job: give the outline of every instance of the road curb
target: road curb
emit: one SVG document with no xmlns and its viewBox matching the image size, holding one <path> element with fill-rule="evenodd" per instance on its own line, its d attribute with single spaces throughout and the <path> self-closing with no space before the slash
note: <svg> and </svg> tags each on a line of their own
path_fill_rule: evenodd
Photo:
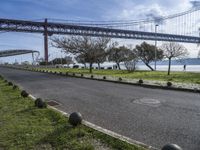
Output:
<svg viewBox="0 0 200 150">
<path fill-rule="evenodd" d="M 128 143 L 131 144 L 136 145 L 141 147 L 146 148 L 150 150 L 159 150 L 159 149 L 148 145 L 143 143 L 136 140 L 134 140 L 125 136 L 119 134 L 114 132 L 101 127 L 85 120 L 83 120 L 82 123 L 84 125 L 98 131 L 103 133 L 112 137 Z M 51 106 L 48 105 L 48 108 L 50 108 L 58 112 L 67 117 L 69 117 L 70 114 L 67 113 L 63 111 L 58 109 L 58 108 Z M 30 94 L 29 93 L 29 97 L 34 100 L 38 99 L 37 98 Z"/>
<path fill-rule="evenodd" d="M 63 76 L 67 76 L 77 78 L 87 79 L 92 80 L 101 81 L 115 83 L 121 84 L 132 85 L 142 87 L 148 88 L 159 89 L 169 90 L 178 91 L 183 91 L 195 93 L 200 93 L 200 90 L 198 89 L 192 89 L 179 87 L 167 86 L 159 85 L 147 84 L 143 83 L 141 84 L 139 83 L 125 82 L 122 80 L 123 81 L 111 80 L 107 79 L 103 79 L 103 76 L 102 79 L 97 78 L 96 79 L 94 74 L 93 77 L 94 78 L 82 76 L 81 75 L 80 73 L 75 73 L 75 76 L 74 74 L 73 76 L 74 73 L 68 73 L 68 75 L 62 73 L 61 75 L 60 72 L 55 73 L 51 73 L 47 71 L 48 72 L 38 71 L 41 73 L 45 73 L 57 75 Z M 30 71 L 37 72 L 37 71 L 30 69 L 31 70 L 27 70 Z M 80 76 L 76 76 L 76 74 L 80 74 Z M 28 69 L 23 69 L 26 70 Z"/>
<path fill-rule="evenodd" d="M 91 77 L 79 76 L 73 75 L 73 73 L 71 73 L 71 76 L 69 72 L 68 75 L 62 73 L 61 75 L 60 72 L 55 72 L 57 73 L 53 72 L 51 73 L 47 71 L 46 72 L 41 70 L 38 71 L 36 70 L 24 68 L 19 68 L 7 66 L 2 66 L 5 67 L 21 70 L 29 71 L 33 72 L 46 73 L 54 75 L 67 76 L 75 78 L 79 78 L 92 80 L 108 82 L 120 84 L 132 85 L 141 87 L 157 89 L 162 89 L 167 90 L 189 92 L 196 93 L 200 93 L 200 90 L 198 89 L 194 89 L 196 88 L 192 89 L 179 87 L 167 86 L 157 85 L 149 84 L 141 83 L 143 84 L 128 82 L 124 82 L 123 80 L 121 81 L 105 79 L 94 78 L 96 77 L 94 75 L 92 79 Z M 80 74 L 81 75 L 80 73 L 76 73 L 76 74 Z"/>
<path fill-rule="evenodd" d="M 91 80 L 101 81 L 115 83 L 121 84 L 132 85 L 142 87 L 148 88 L 159 89 L 169 90 L 178 91 L 183 91 L 195 93 L 200 93 L 200 90 L 196 89 L 182 88 L 181 88 L 170 86 L 155 85 L 142 83 L 143 84 L 138 83 L 124 82 L 123 80 L 121 81 L 114 80 L 104 79 L 95 78 L 95 76 L 92 77 L 94 78 L 82 76 L 70 75 L 69 73 L 67 74 L 69 75 L 61 74 L 58 72 L 55 74 L 56 73 L 49 73 L 53 75 L 54 74 L 54 75 L 67 76 L 75 78 L 79 78 Z M 50 72 L 40 72 L 43 73 L 48 73 Z M 32 71 L 31 69 L 30 71 Z"/>
</svg>

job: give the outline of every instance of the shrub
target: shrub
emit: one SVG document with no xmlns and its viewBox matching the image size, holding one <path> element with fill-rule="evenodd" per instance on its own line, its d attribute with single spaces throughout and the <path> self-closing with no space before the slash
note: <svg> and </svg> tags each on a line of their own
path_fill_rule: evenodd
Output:
<svg viewBox="0 0 200 150">
<path fill-rule="evenodd" d="M 75 76 L 75 73 L 71 74 L 74 76 Z"/>
<path fill-rule="evenodd" d="M 6 83 L 9 81 L 5 80 L 3 81 Z"/>
<path fill-rule="evenodd" d="M 8 86 L 13 86 L 13 83 L 12 82 L 8 82 Z"/>
<path fill-rule="evenodd" d="M 122 79 L 123 78 L 119 77 L 119 81 L 122 81 Z"/>
<path fill-rule="evenodd" d="M 92 76 L 91 74 L 91 78 L 94 78 L 93 74 Z"/>
<path fill-rule="evenodd" d="M 35 101 L 35 106 L 39 108 L 46 108 L 47 106 L 46 102 L 44 102 L 41 98 L 37 98 Z"/>
<path fill-rule="evenodd" d="M 26 96 L 27 98 L 29 94 L 24 90 L 22 91 L 21 92 L 21 96 L 25 98 Z"/>
<path fill-rule="evenodd" d="M 61 75 L 62 75 L 62 72 L 58 73 Z"/>
<path fill-rule="evenodd" d="M 143 80 L 141 78 L 138 82 L 139 84 L 143 84 Z"/>
<path fill-rule="evenodd" d="M 68 72 L 66 72 L 66 76 L 68 76 Z"/>
<path fill-rule="evenodd" d="M 168 87 L 171 87 L 172 85 L 172 83 L 168 81 L 167 84 Z"/>
<path fill-rule="evenodd" d="M 58 73 L 56 72 L 55 70 L 54 74 Z"/>
<path fill-rule="evenodd" d="M 81 74 L 81 78 L 82 77 L 85 75 Z"/>
<path fill-rule="evenodd" d="M 106 80 L 106 76 L 103 76 L 103 79 Z"/>
</svg>

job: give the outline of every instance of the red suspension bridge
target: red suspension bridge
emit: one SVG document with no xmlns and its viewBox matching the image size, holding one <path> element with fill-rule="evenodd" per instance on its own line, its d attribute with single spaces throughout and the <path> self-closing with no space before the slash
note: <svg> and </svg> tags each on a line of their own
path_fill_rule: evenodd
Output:
<svg viewBox="0 0 200 150">
<path fill-rule="evenodd" d="M 135 20 L 123 21 L 95 21 L 91 22 L 85 21 L 68 21 L 70 20 L 65 21 L 61 20 L 49 19 L 50 21 L 46 19 L 42 22 L 43 21 L 30 21 L 24 20 L 4 19 L 0 19 L 0 31 L 13 32 L 21 32 L 36 33 L 40 33 L 44 35 L 44 47 L 45 61 L 48 62 L 48 37 L 54 34 L 67 35 L 78 35 L 100 37 L 118 38 L 129 39 L 138 39 L 147 40 L 166 41 L 181 42 L 190 43 L 199 43 L 200 41 L 199 32 L 199 28 L 200 22 L 198 17 L 200 16 L 200 10 L 196 8 L 185 12 L 173 15 L 162 17 L 153 18 L 149 18 L 145 20 L 133 21 Z M 157 30 L 157 32 L 153 31 L 153 27 L 157 28 L 159 26 L 160 30 Z"/>
</svg>

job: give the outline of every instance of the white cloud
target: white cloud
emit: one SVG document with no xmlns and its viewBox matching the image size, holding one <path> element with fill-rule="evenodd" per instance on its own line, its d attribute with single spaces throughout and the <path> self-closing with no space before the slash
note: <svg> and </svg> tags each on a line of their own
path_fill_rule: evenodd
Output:
<svg viewBox="0 0 200 150">
<path fill-rule="evenodd" d="M 139 2 L 140 1 L 124 0 L 122 4 L 121 2 L 117 8 L 116 6 L 116 10 L 110 10 L 106 13 L 110 14 L 108 15 L 109 19 L 116 20 L 116 19 L 125 20 L 145 19 L 147 18 L 147 15 L 151 13 L 152 14 L 159 16 L 165 16 L 170 15 L 175 13 L 179 13 L 187 10 L 192 7 L 192 6 L 189 0 L 164 0 L 166 1 L 158 0 L 150 0 L 148 1 L 146 0 Z"/>
</svg>

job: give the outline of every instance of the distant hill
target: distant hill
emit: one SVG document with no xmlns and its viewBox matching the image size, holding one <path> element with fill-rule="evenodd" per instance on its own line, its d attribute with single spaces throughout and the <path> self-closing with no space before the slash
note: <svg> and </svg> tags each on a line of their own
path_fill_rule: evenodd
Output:
<svg viewBox="0 0 200 150">
<path fill-rule="evenodd" d="M 172 65 L 185 65 L 183 64 L 190 65 L 200 65 L 200 59 L 196 58 L 186 58 L 186 59 L 172 60 Z M 157 65 L 168 65 L 168 60 L 162 60 L 164 61 L 159 61 L 158 60 Z M 139 60 L 138 65 L 145 65 L 140 61 Z M 153 62 L 150 64 L 152 65 L 155 63 Z"/>
</svg>

